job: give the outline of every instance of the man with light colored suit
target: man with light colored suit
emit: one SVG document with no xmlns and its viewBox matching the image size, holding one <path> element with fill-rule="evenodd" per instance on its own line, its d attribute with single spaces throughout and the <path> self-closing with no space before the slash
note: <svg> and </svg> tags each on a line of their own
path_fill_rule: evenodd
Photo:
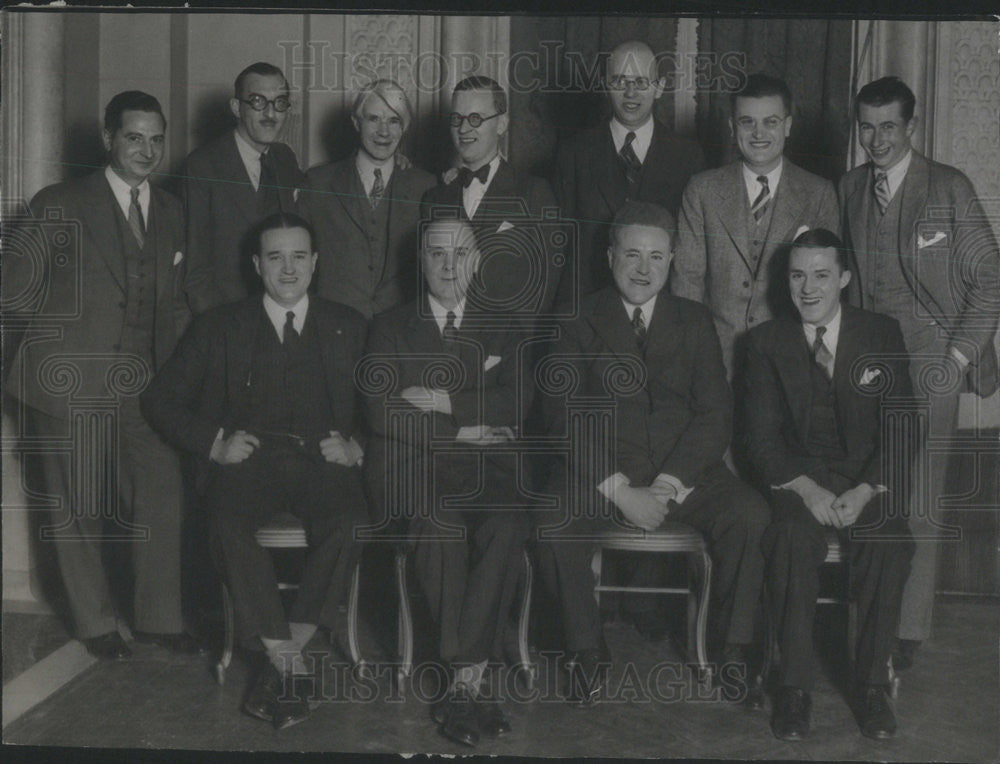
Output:
<svg viewBox="0 0 1000 764">
<path fill-rule="evenodd" d="M 959 393 L 967 388 L 985 398 L 997 389 L 997 360 L 993 340 L 1000 315 L 1000 253 L 989 222 L 967 177 L 958 169 L 932 161 L 912 150 L 911 139 L 916 127 L 914 93 L 897 77 L 884 77 L 863 87 L 856 96 L 859 141 L 871 161 L 847 173 L 840 181 L 839 192 L 845 240 L 854 253 L 856 278 L 850 294 L 853 303 L 898 319 L 911 360 L 910 369 L 916 396 L 930 403 L 928 438 L 946 440 L 954 434 Z M 938 495 L 943 492 L 948 459 L 928 457 L 925 449 L 911 508 L 911 529 L 918 544 L 903 599 L 896 668 L 908 667 L 920 642 L 930 637 L 937 558 L 936 537 L 940 537 L 939 518 L 934 517 Z"/>
<path fill-rule="evenodd" d="M 833 184 L 800 168 L 783 157 L 784 143 L 792 128 L 792 96 L 784 81 L 760 73 L 749 76 L 744 87 L 732 95 L 730 128 L 742 158 L 726 166 L 697 174 L 685 188 L 679 219 L 679 233 L 670 288 L 673 294 L 705 303 L 712 312 L 730 380 L 739 366 L 738 339 L 748 330 L 781 312 L 784 307 L 779 289 L 784 277 L 772 278 L 774 256 L 804 229 L 819 227 L 836 230 L 840 222 Z"/>
<path fill-rule="evenodd" d="M 257 62 L 244 69 L 236 79 L 230 109 L 238 121 L 235 128 L 192 152 L 187 158 L 183 185 L 188 259 L 184 286 L 191 312 L 199 314 L 216 305 L 240 300 L 260 286 L 251 268 L 252 228 L 263 218 L 277 212 L 295 212 L 297 190 L 303 185 L 303 177 L 293 150 L 278 140 L 291 108 L 288 83 L 280 69 L 264 62 Z"/>
<path fill-rule="evenodd" d="M 139 91 L 127 91 L 114 96 L 105 109 L 103 139 L 109 162 L 95 173 L 43 188 L 29 204 L 35 226 L 10 239 L 3 258 L 4 326 L 25 331 L 19 342 L 3 343 L 7 388 L 21 403 L 26 435 L 53 444 L 39 453 L 44 487 L 35 491 L 55 504 L 51 523 L 42 529 L 42 540 L 53 542 L 77 635 L 91 654 L 103 659 L 125 659 L 132 653 L 118 632 L 118 619 L 101 558 L 105 540 L 129 541 L 134 584 L 134 637 L 179 652 L 196 652 L 201 648 L 183 629 L 181 606 L 181 561 L 182 487 L 177 456 L 149 427 L 139 411 L 137 396 L 170 355 L 186 316 L 179 283 L 184 248 L 182 208 L 178 200 L 148 182 L 164 155 L 166 122 L 157 98 Z M 49 249 L 34 252 L 20 246 L 55 225 Z"/>
<path fill-rule="evenodd" d="M 393 80 L 375 80 L 356 94 L 351 119 L 360 139 L 359 151 L 346 159 L 311 169 L 299 199 L 303 212 L 316 229 L 318 254 L 318 294 L 326 299 L 350 305 L 369 319 L 383 311 L 414 298 L 420 278 L 413 253 L 418 249 L 417 236 L 421 197 L 436 182 L 431 174 L 400 160 L 399 145 L 412 120 L 412 109 L 404 90 Z"/>
</svg>

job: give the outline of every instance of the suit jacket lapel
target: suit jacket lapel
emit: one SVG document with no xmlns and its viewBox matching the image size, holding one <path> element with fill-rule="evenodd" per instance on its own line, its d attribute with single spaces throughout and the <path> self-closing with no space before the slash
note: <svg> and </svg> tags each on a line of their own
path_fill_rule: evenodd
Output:
<svg viewBox="0 0 1000 764">
<path fill-rule="evenodd" d="M 833 381 L 837 403 L 837 414 L 843 439 L 849 443 L 852 433 L 859 431 L 851 419 L 861 413 L 857 404 L 855 384 L 851 377 L 851 370 L 861 351 L 860 337 L 857 336 L 855 316 L 849 305 L 842 305 L 841 323 L 834 365 Z M 855 449 L 847 448 L 849 453 Z"/>
<path fill-rule="evenodd" d="M 785 159 L 785 165 L 775 198 L 771 221 L 765 241 L 765 252 L 785 243 L 790 243 L 795 233 L 794 227 L 797 221 L 801 219 L 808 195 L 802 185 L 798 169 Z M 763 263 L 763 256 L 758 264 Z"/>
<path fill-rule="evenodd" d="M 360 219 L 363 214 L 361 205 L 363 201 L 360 197 L 365 192 L 353 160 L 349 158 L 336 165 L 330 184 L 330 190 L 335 196 L 343 207 L 349 219 L 364 233 L 364 226 Z"/>
<path fill-rule="evenodd" d="M 665 366 L 676 358 L 675 347 L 679 338 L 679 326 L 674 308 L 674 304 L 663 290 L 657 300 L 651 321 L 647 331 L 647 338 L 644 356 L 646 364 L 648 380 L 656 379 L 663 374 Z"/>
<path fill-rule="evenodd" d="M 237 207 L 243 215 L 248 223 L 255 224 L 259 217 L 259 211 L 256 193 L 236 144 L 235 130 L 222 141 L 222 148 L 217 165 L 219 181 L 232 185 L 232 195 Z M 207 179 L 211 181 L 217 179 Z"/>
<path fill-rule="evenodd" d="M 898 235 L 900 263 L 910 285 L 915 289 L 918 299 L 928 308 L 926 301 L 934 301 L 918 281 L 915 270 L 920 253 L 914 242 L 919 221 L 925 213 L 929 192 L 929 167 L 927 161 L 920 155 L 914 152 L 904 180 L 897 193 L 902 193 Z M 927 310 L 933 314 L 938 315 L 939 310 Z"/>
<path fill-rule="evenodd" d="M 806 440 L 810 422 L 809 414 L 812 402 L 812 393 L 810 375 L 810 365 L 813 361 L 801 325 L 797 322 L 779 319 L 782 323 L 784 335 L 779 348 L 775 353 L 775 363 L 791 409 L 794 420 L 802 441 Z"/>
<path fill-rule="evenodd" d="M 590 319 L 595 331 L 603 340 L 605 345 L 615 354 L 621 356 L 636 356 L 640 355 L 635 333 L 632 327 L 630 318 L 617 292 L 613 287 L 605 289 Z"/>
<path fill-rule="evenodd" d="M 718 216 L 722 225 L 726 230 L 733 244 L 748 270 L 752 273 L 753 269 L 749 254 L 746 226 L 749 213 L 749 206 L 746 196 L 746 190 L 742 175 L 741 163 L 738 159 L 727 167 L 721 183 L 716 185 L 716 193 L 720 200 L 719 209 L 723 212 Z"/>
<path fill-rule="evenodd" d="M 117 234 L 119 227 L 118 216 L 122 216 L 121 210 L 102 169 L 89 176 L 92 188 L 86 200 L 91 212 L 83 222 L 89 233 L 96 243 L 96 250 L 108 268 L 114 280 L 124 294 L 126 287 L 125 266 L 121 246 Z"/>
<path fill-rule="evenodd" d="M 155 259 L 156 281 L 157 294 L 168 300 L 173 296 L 173 252 L 169 251 L 170 238 L 167 234 L 166 228 L 165 207 L 163 203 L 162 192 L 155 188 L 151 187 L 149 214 L 147 222 L 147 231 L 146 246 L 152 244 L 153 248 L 152 254 Z"/>
<path fill-rule="evenodd" d="M 609 212 L 613 215 L 624 201 L 628 191 L 623 183 L 623 175 L 618 164 L 619 160 L 615 147 L 610 128 L 606 124 L 599 133 L 599 150 L 594 152 L 593 159 L 596 164 L 594 174 L 599 191 L 607 206 Z"/>
<path fill-rule="evenodd" d="M 847 213 L 847 223 L 850 233 L 850 240 L 858 267 L 861 274 L 867 273 L 867 260 L 869 252 L 869 243 L 867 239 L 868 217 L 874 204 L 874 197 L 871 189 L 872 179 L 870 165 L 867 165 L 862 182 L 855 187 L 846 201 Z"/>
<path fill-rule="evenodd" d="M 227 344 L 225 355 L 227 392 L 230 403 L 228 414 L 242 410 L 241 403 L 251 383 L 250 375 L 259 331 L 263 328 L 270 328 L 270 322 L 266 315 L 260 298 L 251 298 L 232 314 L 233 329 L 224 336 Z M 233 422 L 226 422 L 228 427 Z"/>
</svg>

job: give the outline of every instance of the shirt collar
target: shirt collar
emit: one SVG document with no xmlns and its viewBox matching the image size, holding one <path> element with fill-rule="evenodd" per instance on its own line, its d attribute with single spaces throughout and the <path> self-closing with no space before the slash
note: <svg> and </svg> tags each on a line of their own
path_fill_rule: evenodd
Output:
<svg viewBox="0 0 1000 764">
<path fill-rule="evenodd" d="M 450 311 L 442 305 L 434 296 L 428 293 L 428 301 L 433 316 L 438 326 L 439 330 L 443 332 L 447 321 L 447 313 Z M 455 315 L 454 327 L 459 330 L 463 317 L 466 300 L 464 296 L 461 301 L 451 310 Z"/>
<path fill-rule="evenodd" d="M 131 186 L 123 179 L 108 165 L 105 169 L 105 176 L 111 188 L 113 194 L 127 220 L 128 212 L 131 205 Z M 138 187 L 139 191 L 138 201 L 143 214 L 144 220 L 148 220 L 148 210 L 150 195 L 150 188 L 148 179 L 144 179 Z"/>
<path fill-rule="evenodd" d="M 481 185 L 484 189 L 488 187 L 494 178 L 499 166 L 501 159 L 499 151 L 488 164 L 490 168 L 488 177 L 485 183 L 481 183 L 474 177 L 469 187 L 470 189 L 476 187 L 476 184 Z M 468 168 L 474 171 L 479 169 L 478 167 L 476 168 Z"/>
<path fill-rule="evenodd" d="M 629 302 L 623 297 L 621 299 L 630 321 L 632 320 L 636 306 L 640 308 L 646 328 L 650 326 L 653 313 L 658 295 L 658 293 L 641 305 L 637 306 Z"/>
<path fill-rule="evenodd" d="M 652 113 L 642 126 L 633 129 L 626 126 L 613 117 L 609 123 L 616 152 L 620 152 L 629 132 L 634 132 L 636 136 L 632 144 L 633 148 L 641 164 L 643 162 L 650 146 L 654 129 L 654 119 Z"/>
<path fill-rule="evenodd" d="M 762 185 L 756 180 L 759 174 L 753 171 L 741 160 L 742 173 L 748 196 L 751 203 L 756 199 L 760 192 Z M 772 197 L 775 195 L 781 178 L 783 167 L 783 156 L 777 166 L 768 173 L 765 174 L 768 180 L 769 192 Z"/>
<path fill-rule="evenodd" d="M 890 200 L 894 195 L 904 180 L 912 159 L 913 151 L 911 147 L 900 161 L 886 172 Z M 874 171 L 878 173 L 878 169 L 873 167 Z"/>
<path fill-rule="evenodd" d="M 355 163 L 364 188 L 368 194 L 374 183 L 374 170 L 377 168 L 381 170 L 383 184 L 388 185 L 389 180 L 394 170 L 395 162 L 395 156 L 391 157 L 388 161 L 381 165 L 377 164 L 363 151 L 359 149 L 357 152 Z"/>
<path fill-rule="evenodd" d="M 256 188 L 259 184 L 260 172 L 260 159 L 263 153 L 250 144 L 240 133 L 238 129 L 234 129 L 235 140 L 237 149 L 250 178 Z"/>
<path fill-rule="evenodd" d="M 826 329 L 823 338 L 823 343 L 834 357 L 835 356 L 838 342 L 842 318 L 842 308 L 838 303 L 838 308 L 836 313 L 832 319 L 825 325 Z M 811 347 L 815 339 L 817 326 L 813 324 L 803 322 L 802 325 L 808 345 Z"/>
<path fill-rule="evenodd" d="M 309 305 L 309 294 L 305 294 L 292 308 L 286 308 L 277 303 L 271 296 L 265 293 L 263 297 L 263 306 L 280 339 L 283 339 L 283 331 L 287 313 L 290 309 L 294 314 L 293 325 L 297 332 L 302 333 L 303 328 Z"/>
</svg>

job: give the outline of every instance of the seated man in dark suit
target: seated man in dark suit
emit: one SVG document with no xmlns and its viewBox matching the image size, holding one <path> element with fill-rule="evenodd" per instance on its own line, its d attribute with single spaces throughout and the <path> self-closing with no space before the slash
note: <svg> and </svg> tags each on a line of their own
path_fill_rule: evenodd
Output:
<svg viewBox="0 0 1000 764">
<path fill-rule="evenodd" d="M 405 91 L 393 80 L 377 80 L 361 89 L 355 99 L 351 119 L 361 141 L 357 152 L 346 159 L 311 169 L 299 199 L 303 212 L 317 231 L 318 268 L 317 293 L 322 297 L 354 307 L 367 318 L 416 297 L 419 278 L 413 253 L 416 249 L 421 197 L 436 181 L 430 173 L 402 161 L 397 149 L 412 120 L 412 110 Z"/>
<path fill-rule="evenodd" d="M 774 319 L 750 331 L 745 391 L 746 429 L 742 438 L 750 461 L 769 491 L 775 521 L 765 532 L 763 546 L 768 562 L 768 593 L 777 628 L 782 663 L 772 722 L 773 734 L 784 740 L 801 740 L 809 732 L 813 667 L 812 633 L 816 599 L 819 592 L 819 568 L 828 552 L 824 528 L 834 528 L 844 541 L 850 540 L 850 584 L 858 609 L 859 636 L 855 656 L 858 719 L 863 735 L 875 738 L 892 737 L 897 724 L 887 701 L 888 662 L 913 546 L 904 511 L 910 453 L 898 416 L 884 416 L 891 399 L 912 397 L 907 355 L 898 321 L 840 303 L 840 293 L 850 280 L 846 252 L 837 236 L 824 229 L 814 229 L 796 237 L 789 257 L 788 280 L 800 320 Z M 885 453 L 895 454 L 893 475 L 882 473 Z"/>
<path fill-rule="evenodd" d="M 193 151 L 187 158 L 184 176 L 184 199 L 188 260 L 184 287 L 191 310 L 197 315 L 216 305 L 241 299 L 256 287 L 249 265 L 253 226 L 261 219 L 277 212 L 296 212 L 296 190 L 304 183 L 294 151 L 279 139 L 292 107 L 288 83 L 281 70 L 269 63 L 257 62 L 247 67 L 237 76 L 229 106 L 237 121 L 235 128 Z"/>
<path fill-rule="evenodd" d="M 444 736 L 473 747 L 483 735 L 494 737 L 511 730 L 496 704 L 481 702 L 478 697 L 484 669 L 509 612 L 519 568 L 514 565 L 528 531 L 518 489 L 518 456 L 514 444 L 527 402 L 518 394 L 524 334 L 515 318 L 490 313 L 466 296 L 481 259 L 470 224 L 462 220 L 442 219 L 424 224 L 420 259 L 427 289 L 423 298 L 377 316 L 371 327 L 368 353 L 359 373 L 373 435 L 365 462 L 372 501 L 382 522 L 407 517 L 414 550 L 416 573 L 438 630 L 440 657 L 454 672 L 449 696 L 433 710 Z"/>
<path fill-rule="evenodd" d="M 620 206 L 630 200 L 655 203 L 675 214 L 680 206 L 683 190 L 691 176 L 705 168 L 702 149 L 696 140 L 680 138 L 653 116 L 654 107 L 667 85 L 654 54 L 647 44 L 637 41 L 627 41 L 615 47 L 608 58 L 604 81 L 613 112 L 611 120 L 592 129 L 582 129 L 560 146 L 557 156 L 554 189 L 564 218 L 575 221 L 579 229 L 578 257 L 571 268 L 564 269 L 564 282 L 560 287 L 560 300 L 568 295 L 569 281 L 573 276 L 579 277 L 579 294 L 583 296 L 611 284 L 612 278 L 605 261 L 609 223 Z"/>
<path fill-rule="evenodd" d="M 629 202 L 620 209 L 613 220 L 608 258 L 615 284 L 584 298 L 580 317 L 563 325 L 563 335 L 545 363 L 565 364 L 577 391 L 545 390 L 551 414 L 550 437 L 569 437 L 567 407 L 574 397 L 611 407 L 610 451 L 602 442 L 585 439 L 565 470 L 556 470 L 548 492 L 562 497 L 562 517 L 546 521 L 549 539 L 540 548 L 544 574 L 560 597 L 566 647 L 573 652 L 570 701 L 584 705 L 594 702 L 602 686 L 601 665 L 611 662 L 603 643 L 590 566 L 594 548 L 592 540 L 605 529 L 627 527 L 653 531 L 667 518 L 697 527 L 706 536 L 716 567 L 712 583 L 713 605 L 710 624 L 714 655 L 722 662 L 746 665 L 764 569 L 759 540 L 770 517 L 764 500 L 736 478 L 721 461 L 731 437 L 732 397 L 726 378 L 718 339 L 707 308 L 663 291 L 672 255 L 673 215 L 651 203 Z M 580 486 L 582 507 L 570 505 L 568 493 L 573 484 Z M 756 706 L 756 687 L 751 695 L 739 695 Z"/>
<path fill-rule="evenodd" d="M 307 294 L 317 259 L 307 222 L 296 215 L 280 213 L 261 221 L 254 265 L 263 282 L 265 295 L 218 307 L 195 319 L 176 351 L 141 398 L 143 412 L 150 422 L 170 443 L 199 457 L 205 505 L 211 514 L 212 533 L 233 598 L 238 624 L 244 637 L 260 639 L 269 660 L 244 705 L 244 710 L 281 728 L 305 719 L 310 711 L 305 699 L 312 691 L 304 681 L 291 682 L 292 674 L 306 674 L 300 651 L 319 626 L 333 627 L 360 551 L 352 530 L 368 518 L 358 469 L 363 454 L 358 442 L 353 369 L 365 346 L 365 320 L 354 310 Z M 292 512 L 304 522 L 310 545 L 295 602 L 286 620 L 269 553 L 255 542 L 254 532 L 278 512 Z"/>
<path fill-rule="evenodd" d="M 423 216 L 429 219 L 432 209 L 444 208 L 456 217 L 471 222 L 481 254 L 478 283 L 474 286 L 490 309 L 529 318 L 544 315 L 552 304 L 561 274 L 562 259 L 555 257 L 555 234 L 562 226 L 555 218 L 556 202 L 547 180 L 518 171 L 500 156 L 500 142 L 508 128 L 507 95 L 495 80 L 482 76 L 472 76 L 457 82 L 451 99 L 450 130 L 452 142 L 460 160 L 460 167 L 445 174 L 445 183 L 429 190 L 423 197 Z M 540 223 L 546 210 L 550 211 L 552 219 Z"/>
</svg>

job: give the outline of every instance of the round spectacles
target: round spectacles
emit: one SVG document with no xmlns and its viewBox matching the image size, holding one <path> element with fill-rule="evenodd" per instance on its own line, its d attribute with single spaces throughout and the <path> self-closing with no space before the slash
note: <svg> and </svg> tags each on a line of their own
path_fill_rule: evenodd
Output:
<svg viewBox="0 0 1000 764">
<path fill-rule="evenodd" d="M 450 114 L 449 121 L 451 127 L 460 128 L 463 122 L 467 120 L 470 127 L 477 128 L 484 122 L 499 116 L 504 112 L 498 112 L 486 117 L 474 112 L 467 115 L 462 115 L 454 112 Z"/>
<path fill-rule="evenodd" d="M 615 75 L 610 78 L 608 82 L 610 88 L 614 90 L 625 90 L 630 86 L 634 87 L 636 90 L 643 91 L 647 90 L 651 84 L 649 78 L 645 77 L 640 77 L 632 78 L 621 75 Z"/>
<path fill-rule="evenodd" d="M 254 111 L 261 112 L 265 111 L 269 105 L 273 107 L 276 112 L 281 113 L 288 111 L 291 107 L 291 100 L 286 96 L 279 96 L 270 100 L 259 94 L 254 94 L 246 99 L 236 99 L 239 101 L 250 106 Z"/>
</svg>

